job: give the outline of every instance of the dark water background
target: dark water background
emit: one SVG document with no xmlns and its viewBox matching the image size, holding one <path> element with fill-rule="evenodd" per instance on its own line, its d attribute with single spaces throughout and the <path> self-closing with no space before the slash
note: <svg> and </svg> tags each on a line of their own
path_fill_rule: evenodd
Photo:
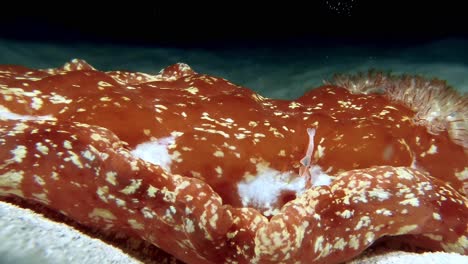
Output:
<svg viewBox="0 0 468 264">
<path fill-rule="evenodd" d="M 163 68 L 177 62 L 184 62 L 191 66 L 195 71 L 225 78 L 235 83 L 252 89 L 265 96 L 276 98 L 292 99 L 301 95 L 307 90 L 322 84 L 324 79 L 328 79 L 335 73 L 351 73 L 373 69 L 388 71 L 395 73 L 420 74 L 428 78 L 437 78 L 446 80 L 448 84 L 461 91 L 468 92 L 468 39 L 458 38 L 447 38 L 422 42 L 394 45 L 339 43 L 323 43 L 308 40 L 303 42 L 299 41 L 277 45 L 270 43 L 263 45 L 251 45 L 196 47 L 172 47 L 152 45 L 136 45 L 80 42 L 70 43 L 39 41 L 26 41 L 6 39 L 0 39 L 0 64 L 17 64 L 34 68 L 44 68 L 57 67 L 74 58 L 84 59 L 99 70 L 126 70 L 150 73 L 157 73 Z"/>
</svg>

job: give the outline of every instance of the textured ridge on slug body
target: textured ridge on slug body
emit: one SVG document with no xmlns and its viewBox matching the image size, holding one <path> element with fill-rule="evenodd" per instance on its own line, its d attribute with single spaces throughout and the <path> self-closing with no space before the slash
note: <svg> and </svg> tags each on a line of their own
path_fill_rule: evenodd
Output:
<svg viewBox="0 0 468 264">
<path fill-rule="evenodd" d="M 25 121 L 21 133 L 4 137 L 4 147 L 11 149 L 20 138 L 41 142 L 45 135 L 53 137 L 53 141 L 47 142 L 48 151 L 25 148 L 17 153 L 14 159 L 3 157 L 2 174 L 21 175 L 0 186 L 2 196 L 11 193 L 46 204 L 87 225 L 118 231 L 141 237 L 184 260 L 195 263 L 209 263 L 213 261 L 244 259 L 245 263 L 253 260 L 259 263 L 274 263 L 278 261 L 307 263 L 311 261 L 330 263 L 344 261 L 360 253 L 374 241 L 384 235 L 415 234 L 417 239 L 428 238 L 432 240 L 431 247 L 436 250 L 444 250 L 466 254 L 468 250 L 465 240 L 467 235 L 468 202 L 466 198 L 442 182 L 417 170 L 409 168 L 384 166 L 345 172 L 337 176 L 332 185 L 313 188 L 284 206 L 279 213 L 269 221 L 253 209 L 236 209 L 223 206 L 218 196 L 203 181 L 167 174 L 158 167 L 132 158 L 116 137 L 104 129 L 76 124 L 59 124 L 49 121 Z M 81 154 L 74 161 L 60 158 L 64 150 Z M 2 131 L 11 131 L 16 122 L 2 122 Z M 81 166 L 81 178 L 73 178 L 73 168 Z M 169 241 L 163 233 L 170 227 L 172 237 Z M 104 141 L 92 139 L 96 133 L 108 141 Z M 46 157 L 51 163 L 39 162 Z M 73 195 L 65 199 L 63 192 Z"/>
<path fill-rule="evenodd" d="M 2 148 L 12 149 L 18 140 L 28 142 L 44 142 L 43 148 L 34 148 L 40 144 L 28 144 L 11 160 L 8 152 L 2 152 L 1 158 L 6 161 L 0 164 L 0 196 L 12 194 L 28 199 L 40 202 L 72 218 L 85 225 L 118 232 L 123 232 L 135 237 L 140 237 L 183 259 L 187 259 L 186 253 L 192 260 L 197 259 L 202 263 L 218 256 L 213 252 L 205 253 L 206 249 L 211 249 L 215 246 L 221 246 L 226 230 L 231 224 L 231 216 L 228 211 L 222 210 L 221 200 L 206 184 L 195 179 L 185 178 L 178 175 L 168 175 L 158 167 L 133 158 L 129 152 L 122 147 L 122 142 L 106 129 L 75 123 L 58 123 L 47 121 L 24 121 L 20 133 L 9 135 L 7 131 L 12 131 L 17 122 L 1 121 Z M 171 239 L 167 240 L 167 232 L 171 232 Z M 47 146 L 48 152 L 43 151 Z"/>
<path fill-rule="evenodd" d="M 466 198 L 441 182 L 417 170 L 405 167 L 395 167 L 383 166 L 366 169 L 350 171 L 340 174 L 330 186 L 324 186 L 311 189 L 284 207 L 281 213 L 272 218 L 270 222 L 258 230 L 256 240 L 256 252 L 261 263 L 273 263 L 277 261 L 309 263 L 339 263 L 359 254 L 362 248 L 366 248 L 380 237 L 407 234 L 413 234 L 420 245 L 427 243 L 426 239 L 431 240 L 432 250 L 445 250 L 450 249 L 461 254 L 468 254 L 467 234 L 468 202 Z M 450 229 L 445 223 L 452 223 L 462 221 Z M 458 208 L 450 212 L 444 208 Z"/>
</svg>

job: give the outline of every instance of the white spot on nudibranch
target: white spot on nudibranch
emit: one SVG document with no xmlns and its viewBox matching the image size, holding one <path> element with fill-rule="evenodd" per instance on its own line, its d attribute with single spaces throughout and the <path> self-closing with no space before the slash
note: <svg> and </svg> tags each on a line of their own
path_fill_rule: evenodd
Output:
<svg viewBox="0 0 468 264">
<path fill-rule="evenodd" d="M 358 230 L 362 228 L 363 227 L 368 227 L 371 222 L 371 218 L 368 216 L 362 216 L 357 224 L 354 229 L 354 230 Z"/>
<path fill-rule="evenodd" d="M 465 167 L 463 170 L 463 171 L 456 172 L 455 175 L 460 181 L 464 181 L 468 180 L 468 167 Z"/>
<path fill-rule="evenodd" d="M 187 218 L 185 219 L 185 223 L 184 228 L 185 226 L 185 232 L 188 233 L 193 233 L 195 230 L 194 226 L 193 221 Z"/>
<path fill-rule="evenodd" d="M 245 180 L 237 184 L 238 193 L 242 200 L 242 204 L 245 206 L 253 206 L 265 209 L 274 209 L 273 206 L 277 201 L 282 191 L 291 191 L 297 193 L 302 193 L 305 189 L 305 177 L 294 177 L 295 174 L 291 172 L 282 172 L 269 168 L 267 163 L 257 163 L 257 175 L 253 175 L 247 174 L 244 176 Z"/>
<path fill-rule="evenodd" d="M 343 218 L 347 219 L 352 217 L 354 215 L 354 211 L 351 211 L 347 209 L 342 212 L 341 213 L 337 212 L 337 215 L 339 215 Z"/>
<path fill-rule="evenodd" d="M 155 194 L 160 190 L 154 187 L 155 186 L 150 185 L 147 190 L 147 193 L 149 197 L 155 197 Z"/>
<path fill-rule="evenodd" d="M 419 205 L 419 201 L 417 197 L 411 197 L 413 198 L 409 198 L 404 200 L 399 203 L 403 205 L 409 205 L 407 204 L 414 206 L 414 207 L 418 207 Z"/>
<path fill-rule="evenodd" d="M 406 234 L 418 228 L 418 225 L 407 225 L 402 227 L 398 230 L 397 234 Z"/>
<path fill-rule="evenodd" d="M 63 147 L 66 149 L 72 149 L 72 146 L 70 141 L 66 140 L 63 142 Z"/>
<path fill-rule="evenodd" d="M 299 107 L 302 106 L 300 103 L 295 102 L 291 102 L 288 107 L 291 109 L 294 109 Z"/>
<path fill-rule="evenodd" d="M 112 100 L 111 98 L 107 97 L 102 97 L 101 96 L 100 101 L 104 102 L 108 102 Z"/>
<path fill-rule="evenodd" d="M 16 162 L 17 163 L 21 163 L 26 156 L 27 154 L 27 150 L 26 146 L 22 145 L 18 145 L 16 148 L 10 151 L 13 155 L 13 158 L 9 160 Z"/>
<path fill-rule="evenodd" d="M 44 155 L 47 155 L 49 150 L 49 148 L 41 143 L 42 142 L 37 142 L 36 145 L 37 152 L 38 151 Z"/>
<path fill-rule="evenodd" d="M 42 107 L 43 103 L 42 99 L 38 97 L 33 97 L 32 100 L 31 107 L 36 110 L 38 110 Z"/>
<path fill-rule="evenodd" d="M 113 171 L 110 171 L 106 173 L 106 181 L 113 185 L 114 187 L 117 183 L 116 180 L 117 173 Z"/>
<path fill-rule="evenodd" d="M 431 145 L 429 149 L 427 151 L 428 154 L 436 154 L 437 152 L 437 146 L 433 145 Z"/>
<path fill-rule="evenodd" d="M 196 87 L 189 87 L 184 90 L 191 94 L 196 95 L 199 91 L 200 90 Z"/>
<path fill-rule="evenodd" d="M 90 213 L 88 214 L 89 218 L 100 218 L 104 220 L 115 220 L 117 219 L 115 215 L 112 214 L 109 210 L 100 208 L 96 208 Z"/>
<path fill-rule="evenodd" d="M 127 186 L 119 192 L 125 193 L 123 194 L 129 195 L 135 193 L 141 185 L 142 183 L 142 179 L 131 179 L 131 184 Z"/>
<path fill-rule="evenodd" d="M 141 209 L 141 211 L 144 217 L 150 219 L 155 218 L 153 217 L 157 214 L 149 208 L 147 207 L 145 207 Z"/>
<path fill-rule="evenodd" d="M 219 150 L 216 151 L 212 154 L 216 157 L 221 157 L 219 158 L 224 157 L 224 152 L 223 152 Z"/>
<path fill-rule="evenodd" d="M 16 171 L 12 170 L 14 171 L 9 171 L 1 175 L 0 176 L 0 188 L 4 188 L 6 189 L 8 193 L 19 194 L 17 195 L 22 195 L 22 191 L 20 190 L 20 186 L 23 180 L 24 175 L 24 171 Z M 14 190 L 9 190 L 9 189 L 13 189 Z"/>
<path fill-rule="evenodd" d="M 133 229 L 138 230 L 143 230 L 144 228 L 143 224 L 141 224 L 141 223 L 134 219 L 130 219 L 127 221 Z"/>
<path fill-rule="evenodd" d="M 93 161 L 95 159 L 95 155 L 92 154 L 91 151 L 87 150 L 85 151 L 83 151 L 82 154 L 83 157 L 90 161 Z"/>
<path fill-rule="evenodd" d="M 175 140 L 177 136 L 170 136 L 168 137 L 160 138 L 160 139 L 143 143 L 137 145 L 135 149 L 131 151 L 131 154 L 136 157 L 144 160 L 153 164 L 161 166 L 165 170 L 170 172 L 170 167 L 172 162 L 172 158 L 170 154 L 168 149 L 171 145 L 175 144 Z"/>
<path fill-rule="evenodd" d="M 322 251 L 323 247 L 324 237 L 322 236 L 318 236 L 314 244 L 314 252 L 316 253 L 320 251 Z"/>
<path fill-rule="evenodd" d="M 391 194 L 388 192 L 382 189 L 373 189 L 369 191 L 369 197 L 377 198 L 379 201 L 383 201 L 389 199 L 389 198 Z"/>
<path fill-rule="evenodd" d="M 249 121 L 249 124 L 247 124 L 251 127 L 255 127 L 259 124 L 258 123 L 253 121 Z"/>
<path fill-rule="evenodd" d="M 54 95 L 50 97 L 49 100 L 52 104 L 68 104 L 72 102 L 72 100 L 65 97 L 57 94 L 52 94 Z"/>
<path fill-rule="evenodd" d="M 42 186 L 46 185 L 45 184 L 44 178 L 43 180 L 40 176 L 36 175 L 33 175 L 34 180 L 38 185 Z"/>
<path fill-rule="evenodd" d="M 81 169 L 83 168 L 83 164 L 82 164 L 78 155 L 72 151 L 67 151 L 67 152 L 70 156 L 64 159 L 64 161 L 68 161 L 71 160 L 71 162 L 79 168 Z"/>
<path fill-rule="evenodd" d="M 413 175 L 408 172 L 409 171 L 403 168 L 395 168 L 396 174 L 397 172 L 397 177 L 401 179 L 413 180 L 411 179 L 413 179 Z"/>
</svg>

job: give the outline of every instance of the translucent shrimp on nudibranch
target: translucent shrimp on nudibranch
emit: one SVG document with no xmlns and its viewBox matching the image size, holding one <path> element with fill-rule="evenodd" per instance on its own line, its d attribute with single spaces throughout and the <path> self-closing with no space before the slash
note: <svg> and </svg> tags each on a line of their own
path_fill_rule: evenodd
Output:
<svg viewBox="0 0 468 264">
<path fill-rule="evenodd" d="M 316 128 L 307 128 L 307 132 L 309 137 L 309 141 L 307 151 L 305 156 L 300 161 L 301 165 L 299 169 L 299 176 L 305 177 L 306 181 L 306 188 L 310 188 L 311 186 L 315 186 L 328 185 L 332 182 L 330 176 L 323 172 L 319 165 L 312 165 L 312 156 L 314 149 L 314 139 L 316 132 Z"/>
</svg>

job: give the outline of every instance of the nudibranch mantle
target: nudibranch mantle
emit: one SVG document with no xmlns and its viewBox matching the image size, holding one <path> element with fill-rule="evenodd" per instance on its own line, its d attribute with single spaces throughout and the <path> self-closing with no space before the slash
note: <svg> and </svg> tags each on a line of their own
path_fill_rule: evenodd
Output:
<svg viewBox="0 0 468 264">
<path fill-rule="evenodd" d="M 468 212 L 466 171 L 468 167 L 466 125 L 467 98 L 439 84 L 427 94 L 419 88 L 432 85 L 418 77 L 402 79 L 380 77 L 370 83 L 360 80 L 371 77 L 341 77 L 292 101 L 266 98 L 224 79 L 197 73 L 185 64 L 175 64 L 154 75 L 123 71 L 101 72 L 81 60 L 74 60 L 60 68 L 40 70 L 11 65 L 0 65 L 0 196 L 35 201 L 88 227 L 145 240 L 187 263 L 340 263 L 356 256 L 381 237 L 405 235 L 404 241 L 430 250 L 441 250 L 468 254 L 467 235 Z M 435 117 L 425 106 L 438 100 L 449 105 Z"/>
</svg>

